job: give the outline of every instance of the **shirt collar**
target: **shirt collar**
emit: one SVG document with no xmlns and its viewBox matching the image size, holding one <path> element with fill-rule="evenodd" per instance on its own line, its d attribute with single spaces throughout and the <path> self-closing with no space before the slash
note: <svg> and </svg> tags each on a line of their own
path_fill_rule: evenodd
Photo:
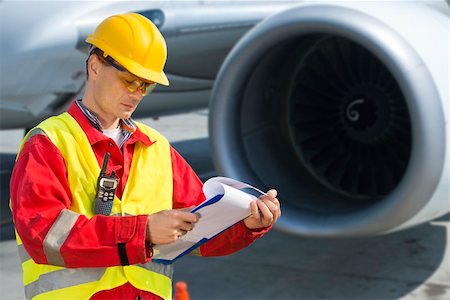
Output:
<svg viewBox="0 0 450 300">
<path fill-rule="evenodd" d="M 83 130 L 86 134 L 91 145 L 101 140 L 107 138 L 102 132 L 100 123 L 98 119 L 91 111 L 86 108 L 81 99 L 78 99 L 72 103 L 68 110 L 68 112 L 79 124 Z M 148 147 L 156 141 L 151 141 L 149 137 L 142 132 L 137 126 L 133 119 L 130 118 L 125 120 L 121 120 L 122 129 L 128 132 L 127 136 L 127 142 L 130 143 L 141 142 Z"/>
<path fill-rule="evenodd" d="M 85 116 L 86 116 L 92 125 L 93 126 L 100 131 L 102 131 L 101 127 L 102 127 L 100 122 L 95 114 L 88 109 L 82 102 L 82 99 L 77 99 L 76 103 Z M 133 133 L 137 130 L 137 126 L 132 118 L 121 120 L 120 121 L 120 126 L 121 124 L 123 130 L 127 130 L 128 131 L 132 134 Z"/>
</svg>

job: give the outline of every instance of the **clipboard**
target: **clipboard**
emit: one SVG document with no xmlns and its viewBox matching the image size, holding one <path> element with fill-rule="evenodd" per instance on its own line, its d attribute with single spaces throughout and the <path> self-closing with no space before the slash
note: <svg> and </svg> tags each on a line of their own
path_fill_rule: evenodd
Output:
<svg viewBox="0 0 450 300">
<path fill-rule="evenodd" d="M 248 184 L 226 177 L 214 177 L 204 182 L 203 191 L 207 199 L 190 211 L 200 215 L 199 221 L 195 224 L 193 229 L 181 237 L 174 243 L 163 245 L 157 245 L 153 247 L 153 256 L 152 261 L 166 264 L 170 264 L 193 250 L 222 232 L 250 215 L 250 203 L 255 200 L 261 195 L 266 193 Z"/>
</svg>

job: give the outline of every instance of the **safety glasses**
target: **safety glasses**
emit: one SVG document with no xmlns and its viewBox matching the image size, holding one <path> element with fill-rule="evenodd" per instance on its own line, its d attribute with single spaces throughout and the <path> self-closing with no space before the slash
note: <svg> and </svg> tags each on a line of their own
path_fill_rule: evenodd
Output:
<svg viewBox="0 0 450 300">
<path fill-rule="evenodd" d="M 95 48 L 90 52 L 95 54 L 104 62 L 113 67 L 117 70 L 123 73 L 126 73 L 126 76 L 118 76 L 120 80 L 124 83 L 125 87 L 132 93 L 133 93 L 139 90 L 143 96 L 145 96 L 152 92 L 155 88 L 157 84 L 156 82 L 151 83 L 141 80 L 115 61 L 112 57 L 108 56 L 104 57 L 103 52 L 99 48 Z"/>
</svg>

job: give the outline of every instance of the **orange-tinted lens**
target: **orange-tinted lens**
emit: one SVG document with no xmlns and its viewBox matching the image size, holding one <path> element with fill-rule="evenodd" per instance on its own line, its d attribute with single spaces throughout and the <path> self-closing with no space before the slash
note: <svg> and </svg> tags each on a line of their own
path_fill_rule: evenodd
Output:
<svg viewBox="0 0 450 300">
<path fill-rule="evenodd" d="M 140 90 L 143 96 L 145 96 L 152 92 L 156 86 L 158 84 L 154 83 L 151 83 L 143 82 L 139 80 L 135 80 L 130 83 L 131 82 L 126 82 L 127 89 L 131 92 L 134 93 L 135 91 Z"/>
</svg>

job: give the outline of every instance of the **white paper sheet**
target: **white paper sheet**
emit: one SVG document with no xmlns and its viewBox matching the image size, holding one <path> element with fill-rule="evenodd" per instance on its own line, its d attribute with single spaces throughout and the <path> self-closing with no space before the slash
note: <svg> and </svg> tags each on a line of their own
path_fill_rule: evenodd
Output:
<svg viewBox="0 0 450 300">
<path fill-rule="evenodd" d="M 245 189 L 250 189 L 254 191 L 259 195 L 265 193 L 252 186 L 230 178 L 222 177 L 213 177 L 204 183 L 203 190 L 207 200 L 206 200 L 191 211 L 200 215 L 200 219 L 195 225 L 193 229 L 173 243 L 165 245 L 158 245 L 153 248 L 154 255 L 152 260 L 164 263 L 170 263 L 182 256 L 223 231 L 238 222 L 250 215 L 250 203 L 258 198 L 242 190 Z"/>
</svg>

